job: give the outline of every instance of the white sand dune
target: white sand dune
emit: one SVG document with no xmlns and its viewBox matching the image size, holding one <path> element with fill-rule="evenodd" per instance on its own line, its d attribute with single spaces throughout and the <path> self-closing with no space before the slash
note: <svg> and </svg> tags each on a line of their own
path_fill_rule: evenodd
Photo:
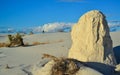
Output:
<svg viewBox="0 0 120 75">
<path fill-rule="evenodd" d="M 4 48 L 0 48 L 0 75 L 27 75 L 27 73 L 23 71 L 24 67 L 28 67 L 26 66 L 32 65 L 36 63 L 42 62 L 42 59 L 41 58 L 43 53 L 45 53 L 53 55 L 59 57 L 67 57 L 69 49 L 71 46 L 72 41 L 71 40 L 70 33 L 66 33 L 62 32 L 64 33 L 50 33 L 40 34 L 28 35 L 24 36 L 24 42 L 27 43 L 32 44 L 33 42 L 37 42 L 44 43 L 44 44 L 33 46 L 20 47 Z M 116 47 L 120 46 L 120 32 L 112 32 L 111 35 L 113 42 L 113 47 Z M 6 42 L 7 37 L 5 36 L 0 36 L 0 42 Z M 12 68 L 8 69 L 5 69 L 5 65 L 7 64 Z"/>
<path fill-rule="evenodd" d="M 113 43 L 113 47 L 120 46 L 120 32 L 112 32 L 110 33 Z"/>
</svg>

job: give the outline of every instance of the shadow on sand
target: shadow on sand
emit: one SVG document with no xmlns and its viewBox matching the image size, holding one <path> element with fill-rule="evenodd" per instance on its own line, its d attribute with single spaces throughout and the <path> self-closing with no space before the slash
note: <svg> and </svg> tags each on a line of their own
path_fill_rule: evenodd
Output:
<svg viewBox="0 0 120 75">
<path fill-rule="evenodd" d="M 87 62 L 86 65 L 87 66 L 96 70 L 105 75 L 114 75 L 115 73 L 115 69 L 114 71 L 115 67 L 113 66 L 107 65 L 102 63 L 94 62 Z"/>
<path fill-rule="evenodd" d="M 117 63 L 119 64 L 120 62 L 120 46 L 117 46 L 113 48 L 114 54 L 116 58 Z"/>
<path fill-rule="evenodd" d="M 88 67 L 97 71 L 105 75 L 117 75 L 117 72 L 115 70 L 115 66 L 108 65 L 103 63 L 95 62 L 85 62 L 79 61 L 75 59 L 69 59 L 76 62 L 76 63 L 80 63 L 77 65 L 81 66 L 84 65 L 82 66 Z"/>
</svg>

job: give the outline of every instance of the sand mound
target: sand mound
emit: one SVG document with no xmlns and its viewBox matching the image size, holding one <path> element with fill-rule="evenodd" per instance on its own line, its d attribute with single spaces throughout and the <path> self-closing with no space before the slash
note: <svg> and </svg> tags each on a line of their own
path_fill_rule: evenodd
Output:
<svg viewBox="0 0 120 75">
<path fill-rule="evenodd" d="M 48 55 L 54 59 L 50 61 L 46 64 L 45 65 L 44 67 L 40 68 L 34 69 L 32 72 L 33 75 L 103 75 L 103 74 L 87 66 L 86 67 L 84 63 L 73 59 L 62 58 L 58 58 Z"/>
</svg>

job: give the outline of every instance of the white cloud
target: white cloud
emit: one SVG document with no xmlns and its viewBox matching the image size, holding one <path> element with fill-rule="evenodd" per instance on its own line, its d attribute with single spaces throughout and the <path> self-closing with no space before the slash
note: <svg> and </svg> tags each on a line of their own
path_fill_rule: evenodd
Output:
<svg viewBox="0 0 120 75">
<path fill-rule="evenodd" d="M 108 24 L 111 32 L 120 31 L 120 21 L 109 21 Z"/>
<path fill-rule="evenodd" d="M 5 27 L 0 27 L 0 33 L 12 33 L 19 32 L 30 33 L 28 32 L 33 31 L 35 33 L 39 33 L 43 31 L 44 30 L 46 32 L 61 32 L 59 31 L 69 32 L 70 31 L 72 27 L 75 23 L 69 23 L 59 22 L 55 22 L 53 23 L 49 23 L 35 27 L 19 28 L 21 29 L 15 28 L 9 28 L 7 27 L 3 28 Z M 108 24 L 111 32 L 116 31 L 120 31 L 120 21 L 109 21 Z"/>
<path fill-rule="evenodd" d="M 42 32 L 44 30 L 46 32 L 56 32 L 65 31 L 69 32 L 70 31 L 72 27 L 75 23 L 67 23 L 61 22 L 63 23 L 55 22 L 53 23 L 48 23 L 41 26 L 40 26 L 33 28 L 33 32 Z M 120 21 L 109 21 L 108 24 L 110 28 L 110 31 L 119 31 L 120 29 Z"/>
<path fill-rule="evenodd" d="M 45 24 L 41 26 L 33 28 L 33 32 L 42 32 L 44 30 L 46 32 L 54 32 L 65 31 L 69 31 L 74 24 L 75 23 L 64 23 L 54 22 L 56 23 L 51 23 Z"/>
<path fill-rule="evenodd" d="M 120 21 L 109 21 L 108 23 L 109 27 L 120 26 Z"/>
</svg>

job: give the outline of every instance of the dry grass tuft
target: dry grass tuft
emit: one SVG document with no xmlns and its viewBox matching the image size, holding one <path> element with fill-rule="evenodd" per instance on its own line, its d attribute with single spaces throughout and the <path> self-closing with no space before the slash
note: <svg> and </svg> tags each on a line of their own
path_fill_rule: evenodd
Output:
<svg viewBox="0 0 120 75">
<path fill-rule="evenodd" d="M 43 42 L 39 44 L 45 45 L 43 44 L 49 44 L 49 42 Z"/>
<path fill-rule="evenodd" d="M 49 44 L 49 42 L 41 42 L 43 43 L 37 42 L 33 42 L 32 45 L 40 45 Z"/>
<path fill-rule="evenodd" d="M 10 45 L 7 43 L 0 43 L 0 48 L 3 47 L 8 47 Z"/>
<path fill-rule="evenodd" d="M 55 62 L 57 63 L 53 66 L 52 71 L 52 75 L 74 75 L 79 69 L 77 65 L 76 63 L 75 65 L 75 62 L 71 60 L 66 59 L 62 58 L 64 59 L 59 59 L 59 60 Z"/>
<path fill-rule="evenodd" d="M 41 58 L 49 58 L 53 59 L 56 63 L 53 65 L 52 70 L 52 75 L 75 75 L 75 74 L 79 69 L 79 68 L 76 63 L 72 60 L 67 58 L 58 58 L 54 56 L 47 54 L 43 54 L 43 57 Z"/>
<path fill-rule="evenodd" d="M 47 58 L 49 58 L 55 61 L 60 60 L 56 57 L 48 54 L 43 54 L 43 55 L 42 59 Z"/>
<path fill-rule="evenodd" d="M 59 42 L 63 42 L 65 40 L 60 39 L 62 40 L 57 41 Z"/>
<path fill-rule="evenodd" d="M 33 42 L 32 45 L 40 45 L 40 42 Z"/>
</svg>

